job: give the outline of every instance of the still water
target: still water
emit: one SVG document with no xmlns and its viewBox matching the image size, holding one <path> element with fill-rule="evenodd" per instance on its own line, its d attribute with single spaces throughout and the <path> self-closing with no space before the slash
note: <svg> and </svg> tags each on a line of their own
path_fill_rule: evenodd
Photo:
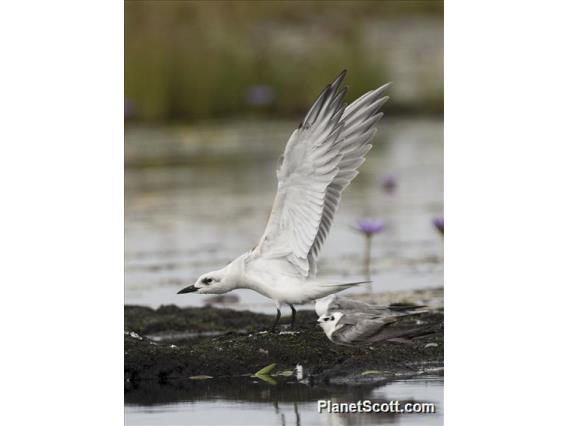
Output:
<svg viewBox="0 0 568 426">
<path fill-rule="evenodd" d="M 201 273 L 221 267 L 238 255 L 254 246 L 262 233 L 270 210 L 276 186 L 275 167 L 294 123 L 289 122 L 243 122 L 167 128 L 130 127 L 126 128 L 125 217 L 125 303 L 156 307 L 165 304 L 202 306 L 208 300 L 206 295 L 176 295 L 179 289 L 193 282 Z M 375 292 L 442 287 L 443 281 L 443 242 L 431 224 L 432 218 L 443 213 L 443 129 L 440 120 L 391 120 L 387 117 L 358 176 L 345 193 L 319 261 L 319 275 L 333 281 L 353 281 L 363 278 L 363 237 L 351 228 L 359 218 L 383 218 L 387 229 L 372 241 L 372 271 Z M 401 380 L 381 386 L 335 387 L 312 387 L 295 382 L 273 385 L 249 379 L 228 382 L 217 379 L 160 385 L 144 384 L 126 390 L 126 424 L 133 425 L 411 425 L 442 424 L 443 382 L 441 377 L 422 377 L 416 380 Z M 380 401 L 394 400 L 435 402 L 436 414 L 319 414 L 315 408 L 318 398 L 347 402 L 369 399 Z M 274 313 L 272 302 L 248 290 L 236 290 L 238 300 L 229 307 Z M 384 191 L 379 183 L 385 175 L 394 175 L 398 186 L 392 195 Z"/>
<path fill-rule="evenodd" d="M 306 426 L 311 425 L 325 426 L 370 425 L 441 425 L 443 421 L 443 382 L 441 377 L 431 376 L 418 379 L 397 381 L 380 387 L 365 386 L 347 387 L 334 386 L 314 387 L 297 383 L 283 383 L 275 385 L 250 380 L 226 383 L 211 380 L 182 384 L 165 385 L 148 389 L 140 388 L 129 391 L 125 394 L 125 416 L 127 425 L 286 425 Z M 330 400 L 334 402 L 352 402 L 370 400 L 377 402 L 396 400 L 403 402 L 427 402 L 435 404 L 435 413 L 420 414 L 364 413 L 318 413 L 317 400 Z"/>
<path fill-rule="evenodd" d="M 176 295 L 177 290 L 193 282 L 202 273 L 221 267 L 238 255 L 255 246 L 262 233 L 270 210 L 276 187 L 275 169 L 288 137 L 296 125 L 291 122 L 242 121 L 169 128 L 128 127 L 126 131 L 125 214 L 125 303 L 156 307 L 162 304 L 203 305 L 208 298 L 204 295 Z M 439 119 L 390 119 L 386 116 L 367 159 L 360 170 L 360 174 L 347 189 L 319 260 L 319 276 L 334 281 L 355 281 L 363 278 L 363 237 L 351 228 L 359 218 L 383 218 L 387 229 L 372 241 L 372 275 L 375 291 L 387 291 L 442 287 L 442 242 L 432 225 L 432 218 L 443 214 L 443 125 Z M 233 308 L 272 312 L 272 303 L 248 289 L 232 292 L 240 298 Z M 397 183 L 396 191 L 390 195 L 381 188 L 381 178 L 393 174 Z M 356 293 L 365 289 L 351 289 Z"/>
</svg>

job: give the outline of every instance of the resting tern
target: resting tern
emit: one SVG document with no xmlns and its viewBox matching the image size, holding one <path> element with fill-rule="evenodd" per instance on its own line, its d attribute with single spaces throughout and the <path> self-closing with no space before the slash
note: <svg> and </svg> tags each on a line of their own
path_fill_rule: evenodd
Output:
<svg viewBox="0 0 568 426">
<path fill-rule="evenodd" d="M 306 303 L 361 283 L 333 284 L 316 279 L 316 260 L 330 229 L 342 192 L 355 177 L 371 146 L 377 123 L 384 114 L 378 110 L 390 99 L 384 94 L 390 83 L 368 92 L 347 106 L 343 102 L 347 87 L 340 87 L 346 73 L 345 69 L 331 84 L 327 85 L 288 140 L 277 171 L 278 188 L 265 231 L 256 247 L 238 257 L 223 268 L 201 275 L 195 283 L 177 293 L 219 294 L 242 288 L 251 289 L 273 300 L 278 310 L 272 329 L 276 327 L 281 316 L 280 307 L 288 303 L 292 312 L 292 328 L 296 312 L 293 305 Z"/>
<path fill-rule="evenodd" d="M 381 314 L 376 314 L 360 312 L 347 312 L 335 311 L 319 317 L 317 322 L 324 331 L 329 340 L 336 344 L 348 346 L 363 346 L 386 341 L 407 342 L 414 338 L 434 333 L 437 331 L 439 324 L 431 324 L 423 326 L 410 325 L 403 320 L 417 314 L 400 313 L 390 314 L 385 313 Z"/>
<path fill-rule="evenodd" d="M 334 311 L 349 312 L 355 312 L 382 315 L 396 315 L 410 313 L 418 313 L 427 312 L 426 305 L 418 305 L 397 303 L 386 306 L 382 306 L 374 305 L 351 299 L 343 297 L 339 297 L 336 293 L 317 300 L 315 306 L 315 311 L 318 317 L 327 315 Z"/>
</svg>

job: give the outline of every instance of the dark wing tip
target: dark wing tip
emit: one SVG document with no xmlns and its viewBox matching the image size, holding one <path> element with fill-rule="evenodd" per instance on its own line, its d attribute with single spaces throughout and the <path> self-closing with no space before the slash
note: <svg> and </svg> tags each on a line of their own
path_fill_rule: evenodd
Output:
<svg viewBox="0 0 568 426">
<path fill-rule="evenodd" d="M 347 73 L 347 69 L 345 69 L 340 72 L 331 85 L 334 89 L 337 89 L 341 84 L 345 77 Z"/>
<path fill-rule="evenodd" d="M 318 117 L 322 109 L 323 108 L 328 106 L 330 102 L 332 102 L 337 99 L 338 104 L 341 99 L 342 99 L 346 92 L 346 88 L 338 90 L 347 73 L 346 68 L 338 74 L 338 75 L 332 83 L 326 85 L 316 100 L 303 119 L 298 128 L 309 128 Z"/>
</svg>

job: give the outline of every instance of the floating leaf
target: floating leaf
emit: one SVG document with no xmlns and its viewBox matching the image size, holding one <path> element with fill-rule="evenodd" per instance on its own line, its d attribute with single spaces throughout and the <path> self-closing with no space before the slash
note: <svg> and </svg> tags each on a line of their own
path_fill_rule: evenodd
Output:
<svg viewBox="0 0 568 426">
<path fill-rule="evenodd" d="M 212 376 L 204 375 L 197 375 L 195 376 L 190 376 L 189 379 L 194 380 L 205 380 L 214 378 Z"/>
<path fill-rule="evenodd" d="M 275 363 L 273 363 L 263 368 L 255 373 L 255 376 L 265 375 L 269 375 L 274 368 L 275 368 L 277 364 Z"/>
<path fill-rule="evenodd" d="M 254 376 L 272 385 L 276 385 L 277 383 L 271 376 L 267 375 L 261 375 L 257 374 Z"/>
</svg>

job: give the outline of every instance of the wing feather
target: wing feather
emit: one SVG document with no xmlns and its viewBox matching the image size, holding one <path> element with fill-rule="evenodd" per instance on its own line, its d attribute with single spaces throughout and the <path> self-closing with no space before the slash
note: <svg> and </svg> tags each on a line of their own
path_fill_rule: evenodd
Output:
<svg viewBox="0 0 568 426">
<path fill-rule="evenodd" d="M 382 116 L 378 111 L 388 98 L 382 96 L 388 85 L 367 93 L 348 106 L 343 105 L 346 87 L 340 88 L 347 71 L 343 71 L 334 81 L 323 90 L 309 110 L 297 129 L 293 132 L 287 144 L 277 172 L 278 188 L 266 229 L 259 243 L 253 252 L 253 256 L 284 257 L 294 266 L 300 275 L 306 278 L 316 273 L 316 259 L 330 229 L 341 198 L 341 193 L 357 174 L 357 169 L 364 161 L 364 157 L 371 147 L 369 143 L 375 132 L 375 125 Z"/>
<path fill-rule="evenodd" d="M 308 261 L 311 273 L 315 275 L 317 271 L 317 257 L 329 232 L 334 215 L 338 207 L 342 192 L 357 175 L 357 170 L 365 160 L 365 156 L 372 147 L 370 143 L 376 132 L 376 125 L 384 114 L 378 110 L 388 101 L 388 97 L 383 96 L 390 84 L 385 84 L 379 88 L 369 92 L 358 99 L 347 107 L 342 116 L 343 128 L 341 146 L 341 159 L 338 165 L 339 170 L 326 192 L 322 217 L 326 217 L 327 221 L 321 221 L 315 241 L 308 254 Z"/>
</svg>

